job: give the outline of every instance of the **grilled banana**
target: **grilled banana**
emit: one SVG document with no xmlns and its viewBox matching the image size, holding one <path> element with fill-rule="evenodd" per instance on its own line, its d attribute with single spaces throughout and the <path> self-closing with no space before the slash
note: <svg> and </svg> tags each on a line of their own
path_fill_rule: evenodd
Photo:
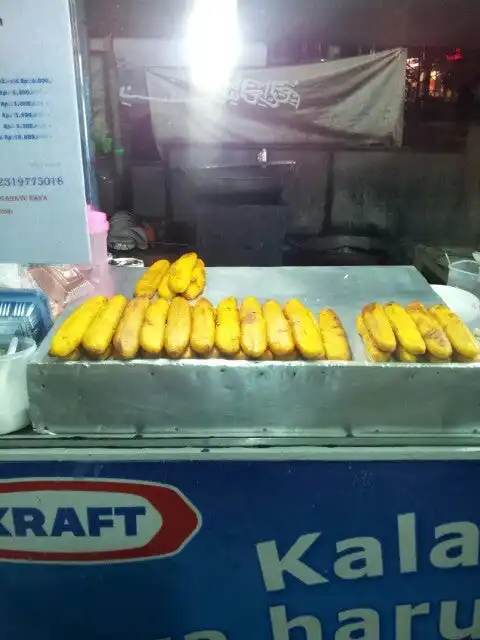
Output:
<svg viewBox="0 0 480 640">
<path fill-rule="evenodd" d="M 305 308 L 304 305 L 295 299 L 291 299 L 286 303 L 284 308 L 285 314 L 289 322 L 297 349 L 303 357 L 312 360 L 324 359 L 325 355 L 325 348 L 322 340 L 321 335 L 312 312 Z"/>
<path fill-rule="evenodd" d="M 168 260 L 159 260 L 150 266 L 137 282 L 134 292 L 134 297 L 146 297 L 151 298 L 157 291 L 159 285 L 163 277 L 167 272 L 170 264 Z"/>
<path fill-rule="evenodd" d="M 267 339 L 268 347 L 274 355 L 282 358 L 291 355 L 295 350 L 295 344 L 289 324 L 280 304 L 275 301 L 271 300 L 263 303 L 262 310 L 266 325 Z"/>
<path fill-rule="evenodd" d="M 429 312 L 442 327 L 451 343 L 454 350 L 460 355 L 472 360 L 476 358 L 480 352 L 479 347 L 475 338 L 468 328 L 463 322 L 460 317 L 444 305 L 438 304 L 429 308 Z"/>
<path fill-rule="evenodd" d="M 447 364 L 451 363 L 451 358 L 448 358 L 444 359 L 438 358 L 427 352 L 426 357 L 427 361 L 433 364 Z"/>
<path fill-rule="evenodd" d="M 215 343 L 215 315 L 213 307 L 208 300 L 201 298 L 195 305 L 193 309 L 192 320 L 192 328 L 190 340 L 190 345 L 195 352 L 203 356 L 205 356 L 211 352 Z"/>
<path fill-rule="evenodd" d="M 172 300 L 175 295 L 169 286 L 169 281 L 171 266 L 161 279 L 158 285 L 158 293 L 160 297 L 168 301 Z"/>
<path fill-rule="evenodd" d="M 480 361 L 480 355 L 477 355 L 474 359 L 468 358 L 459 354 L 455 354 L 455 361 L 467 364 L 479 363 Z"/>
<path fill-rule="evenodd" d="M 191 282 L 194 269 L 197 262 L 197 253 L 187 253 L 182 256 L 170 266 L 168 285 L 171 290 L 174 294 L 183 294 L 187 289 Z"/>
<path fill-rule="evenodd" d="M 359 314 L 356 319 L 356 329 L 363 341 L 368 359 L 373 362 L 387 362 L 390 358 L 390 354 L 384 351 L 381 351 L 373 340 L 373 339 L 365 324 L 363 314 Z"/>
<path fill-rule="evenodd" d="M 413 319 L 401 305 L 391 302 L 384 306 L 386 315 L 391 325 L 399 346 L 412 355 L 423 355 L 426 350 L 426 345 Z"/>
<path fill-rule="evenodd" d="M 427 310 L 422 303 L 415 301 L 407 305 L 406 310 L 415 323 L 420 334 L 425 342 L 427 353 L 440 360 L 444 361 L 451 357 L 452 353 L 452 346 L 447 336 L 441 326 Z"/>
<path fill-rule="evenodd" d="M 80 346 L 84 336 L 90 325 L 96 317 L 107 305 L 107 298 L 103 296 L 96 296 L 83 303 L 68 316 L 53 336 L 50 348 L 50 355 L 57 357 L 64 358 L 73 352 Z"/>
<path fill-rule="evenodd" d="M 157 357 L 160 356 L 164 346 L 165 332 L 167 316 L 169 307 L 169 302 L 161 298 L 151 302 L 145 314 L 144 320 L 140 331 L 139 344 L 145 355 Z"/>
<path fill-rule="evenodd" d="M 172 301 L 168 312 L 165 336 L 165 352 L 172 358 L 180 358 L 184 353 L 189 345 L 192 326 L 192 319 L 191 308 L 189 304 L 184 298 L 177 296 Z"/>
<path fill-rule="evenodd" d="M 320 311 L 318 318 L 318 325 L 325 348 L 327 360 L 349 361 L 352 358 L 346 334 L 339 318 L 337 314 L 331 309 L 326 308 Z"/>
<path fill-rule="evenodd" d="M 362 316 L 366 327 L 371 336 L 374 343 L 380 350 L 389 353 L 394 353 L 397 343 L 394 332 L 385 312 L 383 306 L 378 303 L 366 304 L 362 311 Z"/>
<path fill-rule="evenodd" d="M 87 330 L 82 341 L 82 345 L 87 353 L 94 357 L 100 357 L 106 352 L 110 345 L 116 330 L 120 322 L 128 302 L 124 296 L 119 294 L 109 299 L 107 304 L 97 315 Z"/>
<path fill-rule="evenodd" d="M 184 297 L 189 300 L 193 300 L 199 297 L 204 291 L 206 282 L 206 278 L 205 263 L 201 259 L 197 259 L 194 269 L 193 269 L 191 281 L 186 290 L 184 294 Z"/>
<path fill-rule="evenodd" d="M 113 341 L 115 352 L 121 359 L 133 359 L 137 354 L 139 346 L 139 336 L 146 312 L 150 303 L 149 298 L 137 297 L 132 300 L 128 303 L 122 318 L 117 328 Z"/>
<path fill-rule="evenodd" d="M 228 356 L 234 356 L 240 349 L 240 320 L 237 305 L 237 300 L 233 297 L 229 297 L 221 301 L 217 307 L 216 320 L 216 325 L 215 344 L 221 353 Z"/>
<path fill-rule="evenodd" d="M 261 306 L 257 300 L 253 297 L 247 297 L 242 302 L 240 309 L 241 332 L 240 343 L 241 348 L 246 355 L 254 359 L 260 359 L 267 349 L 267 336 L 266 325 Z"/>
<path fill-rule="evenodd" d="M 417 356 L 412 354 L 399 344 L 396 349 L 394 353 L 395 358 L 400 362 L 409 363 L 417 363 Z"/>
<path fill-rule="evenodd" d="M 102 361 L 104 361 L 108 359 L 112 356 L 113 352 L 113 348 L 111 344 L 105 351 L 104 353 L 100 354 L 97 358 L 97 360 Z"/>
</svg>

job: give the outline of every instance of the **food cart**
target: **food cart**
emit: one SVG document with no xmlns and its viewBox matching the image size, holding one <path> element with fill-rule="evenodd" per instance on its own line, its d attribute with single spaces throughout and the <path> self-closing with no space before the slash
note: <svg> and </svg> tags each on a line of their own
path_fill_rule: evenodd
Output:
<svg viewBox="0 0 480 640">
<path fill-rule="evenodd" d="M 206 295 L 215 303 L 228 294 L 275 298 L 282 302 L 294 294 L 315 311 L 328 304 L 340 314 L 352 348 L 353 362 L 245 362 L 232 360 L 59 362 L 48 357 L 48 338 L 28 371 L 32 416 L 37 433 L 14 435 L 1 440 L 0 574 L 3 592 L 5 637 L 15 640 L 31 636 L 42 639 L 79 638 L 225 640 L 241 638 L 309 638 L 475 638 L 480 632 L 475 578 L 479 560 L 478 523 L 474 490 L 480 471 L 478 439 L 478 365 L 367 364 L 354 325 L 355 314 L 368 300 L 435 303 L 435 294 L 414 267 L 327 268 L 209 269 Z M 118 272 L 118 290 L 131 295 L 135 280 L 127 268 Z"/>
<path fill-rule="evenodd" d="M 208 268 L 205 294 L 214 305 L 227 295 L 285 302 L 295 296 L 314 312 L 330 305 L 342 319 L 353 356 L 350 362 L 129 359 L 57 361 L 49 356 L 52 333 L 44 340 L 27 372 L 33 430 L 0 438 L 0 610 L 2 640 L 298 640 L 404 640 L 480 638 L 480 610 L 477 580 L 480 548 L 475 488 L 480 476 L 478 364 L 367 363 L 354 318 L 368 302 L 437 303 L 437 297 L 414 267 L 228 268 Z M 10 51 L 21 41 L 22 56 L 6 54 L 10 68 L 0 70 L 12 97 L 17 85 L 52 90 L 50 106 L 60 112 L 25 113 L 29 127 L 38 116 L 51 134 L 22 134 L 38 155 L 18 144 L 1 158 L 10 194 L 3 212 L 2 260 L 47 262 L 89 260 L 83 196 L 90 171 L 81 172 L 81 135 L 77 117 L 75 92 L 73 67 L 79 63 L 78 21 L 73 29 L 65 0 L 45 12 L 38 3 L 22 0 L 23 10 L 2 8 L 1 31 L 9 34 Z M 131 297 L 138 272 L 120 268 L 115 272 L 116 290 Z M 6 226 L 10 221 L 35 219 L 41 230 L 48 219 L 49 243 L 34 226 Z M 57 253 L 57 247 L 68 236 L 79 239 L 75 252 Z M 17 254 L 19 230 L 31 233 L 23 255 Z M 31 199 L 26 187 L 50 189 Z M 76 133 L 65 155 L 65 131 Z M 273 80 L 268 77 L 259 84 L 267 91 Z M 47 34 L 51 47 L 45 47 L 39 34 Z M 58 60 L 69 67 L 58 75 Z M 292 117 L 300 102 L 293 96 Z M 62 43 L 50 37 L 61 30 Z M 255 101 L 272 97 L 258 92 Z M 373 122 L 371 109 L 362 114 Z M 72 184 L 78 197 L 72 204 Z M 272 83 L 285 85 L 283 76 Z"/>
</svg>

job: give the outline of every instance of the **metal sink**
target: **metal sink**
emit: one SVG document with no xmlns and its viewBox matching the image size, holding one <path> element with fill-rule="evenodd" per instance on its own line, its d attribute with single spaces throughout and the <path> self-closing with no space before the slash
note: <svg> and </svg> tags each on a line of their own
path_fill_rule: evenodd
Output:
<svg viewBox="0 0 480 640">
<path fill-rule="evenodd" d="M 237 166 L 232 165 L 224 166 L 212 166 L 192 169 L 187 172 L 188 179 L 199 196 L 212 196 L 233 197 L 243 194 L 257 195 L 264 197 L 268 195 L 281 197 L 285 182 L 293 171 L 296 163 L 292 161 L 279 161 Z"/>
</svg>

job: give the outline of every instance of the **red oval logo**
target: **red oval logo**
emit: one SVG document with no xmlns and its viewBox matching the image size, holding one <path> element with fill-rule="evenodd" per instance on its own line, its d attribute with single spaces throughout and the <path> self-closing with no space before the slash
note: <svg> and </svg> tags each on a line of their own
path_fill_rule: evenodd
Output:
<svg viewBox="0 0 480 640">
<path fill-rule="evenodd" d="M 27 479 L 0 482 L 0 560 L 23 560 L 47 562 L 84 562 L 123 561 L 171 556 L 179 552 L 201 528 L 201 515 L 184 494 L 176 488 L 168 485 L 122 480 L 71 479 L 67 480 L 41 479 Z"/>
</svg>

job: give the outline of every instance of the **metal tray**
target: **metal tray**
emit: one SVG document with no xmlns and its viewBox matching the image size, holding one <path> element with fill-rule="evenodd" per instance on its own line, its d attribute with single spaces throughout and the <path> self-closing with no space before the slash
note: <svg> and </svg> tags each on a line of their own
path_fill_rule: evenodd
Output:
<svg viewBox="0 0 480 640">
<path fill-rule="evenodd" d="M 348 334 L 354 358 L 352 363 L 308 362 L 273 362 L 136 360 L 129 362 L 57 362 L 48 357 L 48 338 L 43 344 L 36 358 L 29 366 L 29 389 L 33 424 L 37 431 L 68 435 L 121 434 L 186 438 L 199 437 L 329 437 L 389 434 L 419 434 L 473 433 L 480 428 L 479 365 L 371 364 L 365 362 L 362 342 L 355 332 L 355 316 L 368 301 L 388 302 L 392 299 L 404 304 L 417 299 L 428 305 L 438 302 L 437 296 L 414 267 L 300 267 L 296 268 L 208 268 L 208 296 L 214 304 L 227 295 L 255 295 L 261 300 L 273 298 L 283 302 L 293 296 L 303 300 L 315 313 L 323 306 L 331 306 L 339 314 Z M 123 273 L 117 290 L 130 294 L 138 273 Z"/>
</svg>

